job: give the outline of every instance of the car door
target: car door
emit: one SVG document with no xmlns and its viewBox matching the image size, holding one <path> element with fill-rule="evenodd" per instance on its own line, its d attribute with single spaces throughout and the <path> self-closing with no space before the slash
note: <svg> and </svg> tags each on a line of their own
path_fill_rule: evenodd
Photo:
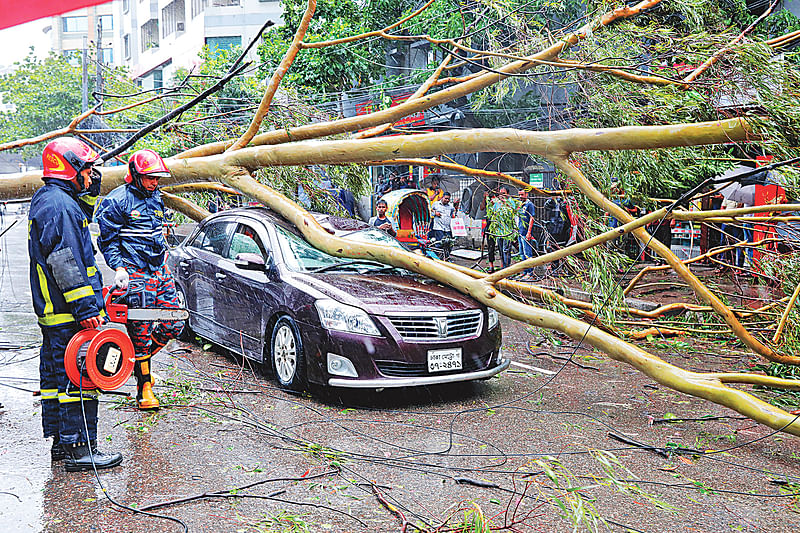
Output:
<svg viewBox="0 0 800 533">
<path fill-rule="evenodd" d="M 195 249 L 201 245 L 205 234 L 201 227 L 195 234 L 189 237 L 184 245 L 170 251 L 170 258 L 174 260 L 169 263 L 176 282 L 176 283 L 182 291 L 185 299 L 185 305 L 190 314 L 190 323 L 193 327 L 196 320 L 196 299 L 195 295 L 196 273 Z"/>
<path fill-rule="evenodd" d="M 226 329 L 226 343 L 231 350 L 257 360 L 262 358 L 262 338 L 265 333 L 267 320 L 271 314 L 268 310 L 276 308 L 276 299 L 279 294 L 276 285 L 267 272 L 272 263 L 270 252 L 264 243 L 269 242 L 264 225 L 259 222 L 247 220 L 239 223 L 233 235 L 226 253 L 227 262 L 219 264 L 226 277 L 220 283 L 226 294 L 235 295 L 227 311 L 228 315 L 227 320 L 232 327 Z M 236 262 L 240 254 L 252 254 L 261 258 L 265 266 L 264 270 L 249 270 L 236 267 Z"/>
<path fill-rule="evenodd" d="M 204 225 L 201 231 L 203 240 L 194 239 L 199 245 L 191 248 L 193 255 L 190 266 L 194 271 L 193 297 L 196 308 L 196 313 L 193 326 L 199 334 L 215 342 L 223 343 L 224 337 L 224 324 L 218 323 L 217 319 L 225 314 L 220 311 L 226 304 L 228 296 L 219 284 L 225 277 L 220 268 L 220 263 L 228 261 L 224 256 L 232 234 L 236 226 L 236 221 L 231 218 L 212 221 Z"/>
</svg>

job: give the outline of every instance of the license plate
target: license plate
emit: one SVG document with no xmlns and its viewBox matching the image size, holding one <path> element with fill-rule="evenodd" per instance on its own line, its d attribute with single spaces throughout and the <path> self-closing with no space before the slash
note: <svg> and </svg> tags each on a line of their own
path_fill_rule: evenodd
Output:
<svg viewBox="0 0 800 533">
<path fill-rule="evenodd" d="M 427 355 L 428 371 L 432 373 L 462 369 L 462 348 L 450 348 L 452 349 L 433 350 L 429 350 Z"/>
</svg>

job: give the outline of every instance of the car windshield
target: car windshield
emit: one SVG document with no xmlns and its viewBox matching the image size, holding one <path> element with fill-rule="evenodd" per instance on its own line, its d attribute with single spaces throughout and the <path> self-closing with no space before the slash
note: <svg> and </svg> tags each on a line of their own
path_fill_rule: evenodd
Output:
<svg viewBox="0 0 800 533">
<path fill-rule="evenodd" d="M 335 257 L 315 248 L 303 239 L 282 227 L 275 225 L 280 247 L 286 264 L 290 270 L 304 272 L 318 272 L 340 270 L 344 271 L 385 270 L 392 268 L 380 263 L 366 260 L 342 258 Z M 347 234 L 344 238 L 362 242 L 369 242 L 385 245 L 401 247 L 398 242 L 379 230 L 368 229 Z"/>
<path fill-rule="evenodd" d="M 356 231 L 343 235 L 343 238 L 359 242 L 372 243 L 403 249 L 403 246 L 395 239 L 383 231 L 376 228 L 367 229 Z"/>
</svg>

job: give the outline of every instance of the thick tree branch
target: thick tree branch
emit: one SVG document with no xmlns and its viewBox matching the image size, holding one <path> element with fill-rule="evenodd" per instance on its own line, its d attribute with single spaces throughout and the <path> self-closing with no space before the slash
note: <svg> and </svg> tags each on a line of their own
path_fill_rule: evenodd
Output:
<svg viewBox="0 0 800 533">
<path fill-rule="evenodd" d="M 301 42 L 307 30 L 316 8 L 316 0 L 308 0 L 308 5 L 292 41 L 281 62 L 271 78 L 264 95 L 249 127 L 242 136 L 229 147 L 227 151 L 237 150 L 247 145 L 256 134 L 260 128 L 264 118 L 269 111 L 270 105 L 280 84 L 300 49 Z"/>
</svg>

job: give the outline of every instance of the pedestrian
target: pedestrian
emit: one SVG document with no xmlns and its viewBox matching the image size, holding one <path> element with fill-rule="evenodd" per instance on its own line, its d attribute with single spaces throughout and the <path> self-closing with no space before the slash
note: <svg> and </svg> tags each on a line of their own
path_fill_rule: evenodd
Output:
<svg viewBox="0 0 800 533">
<path fill-rule="evenodd" d="M 431 238 L 437 241 L 442 241 L 446 239 L 452 239 L 451 226 L 451 220 L 455 215 L 455 211 L 454 206 L 450 203 L 451 195 L 449 192 L 444 192 L 441 201 L 434 202 L 431 208 L 433 217 L 432 225 L 432 229 L 430 234 Z"/>
<path fill-rule="evenodd" d="M 396 183 L 396 172 L 391 171 L 383 180 L 378 186 L 376 193 L 380 196 L 386 194 L 394 190 Z"/>
<path fill-rule="evenodd" d="M 179 302 L 173 278 L 165 263 L 167 246 L 163 231 L 165 209 L 158 188 L 159 178 L 169 176 L 169 171 L 160 156 L 152 150 L 147 149 L 134 152 L 129 161 L 125 184 L 113 190 L 100 204 L 96 217 L 100 230 L 98 244 L 108 266 L 115 270 L 115 286 L 127 290 L 124 300 L 129 307 L 148 308 L 178 308 Z M 183 321 L 165 321 L 154 324 L 149 321 L 128 321 L 127 328 L 136 352 L 134 372 L 137 382 L 137 404 L 140 409 L 157 409 L 160 401 L 153 394 L 149 359 L 170 340 L 177 337 L 183 328 Z"/>
<path fill-rule="evenodd" d="M 374 216 L 369 219 L 369 225 L 385 231 L 394 237 L 397 233 L 397 228 L 395 222 L 389 217 L 386 214 L 388 207 L 387 202 L 381 198 L 376 205 L 377 216 Z"/>
<path fill-rule="evenodd" d="M 30 261 L 30 283 L 34 309 L 42 335 L 39 366 L 43 432 L 46 439 L 52 436 L 51 461 L 63 460 L 66 471 L 76 471 L 111 468 L 122 463 L 122 455 L 118 453 L 105 454 L 97 449 L 97 435 L 98 391 L 82 389 L 69 381 L 64 365 L 65 349 L 73 336 L 82 329 L 98 328 L 104 321 L 105 314 L 102 293 L 102 280 L 96 264 L 89 229 L 89 222 L 100 187 L 100 174 L 92 167 L 99 156 L 87 145 L 78 139 L 63 137 L 47 143 L 42 155 L 44 185 L 32 197 L 29 213 L 28 245 Z"/>
<path fill-rule="evenodd" d="M 481 228 L 482 226 L 481 244 L 482 248 L 484 242 L 486 242 L 488 269 L 490 273 L 494 272 L 494 266 L 496 250 L 496 244 L 497 240 L 489 231 L 488 205 L 493 202 L 496 196 L 493 191 L 484 191 L 483 198 L 479 208 L 483 214 Z"/>
<path fill-rule="evenodd" d="M 426 189 L 426 193 L 431 204 L 441 200 L 444 194 L 444 192 L 440 186 L 440 180 L 438 175 L 434 175 L 431 179 L 430 185 Z"/>
<path fill-rule="evenodd" d="M 510 198 L 507 187 L 502 186 L 496 198 L 487 205 L 487 216 L 489 220 L 489 233 L 497 238 L 497 245 L 503 269 L 511 265 L 511 246 L 513 241 L 517 240 L 517 234 L 515 222 L 516 213 L 518 208 L 517 203 L 514 199 Z"/>
<path fill-rule="evenodd" d="M 525 189 L 519 189 L 518 231 L 519 235 L 518 240 L 519 250 L 522 262 L 527 259 L 533 257 L 533 227 L 536 214 L 536 210 L 534 204 L 528 197 L 528 191 Z M 524 273 L 528 276 L 532 275 L 533 269 L 527 268 Z"/>
</svg>

